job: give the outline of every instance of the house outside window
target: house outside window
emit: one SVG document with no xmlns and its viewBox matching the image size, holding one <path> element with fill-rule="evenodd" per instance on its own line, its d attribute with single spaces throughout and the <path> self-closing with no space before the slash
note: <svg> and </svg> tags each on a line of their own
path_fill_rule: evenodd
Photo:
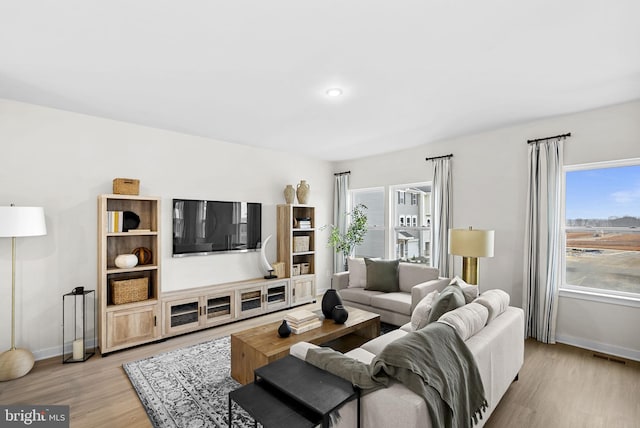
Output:
<svg viewBox="0 0 640 428">
<path fill-rule="evenodd" d="M 392 212 L 390 218 L 397 219 L 397 223 L 392 225 L 392 232 L 393 252 L 392 257 L 405 261 L 417 263 L 430 263 L 430 200 L 431 188 L 430 183 L 416 183 L 418 184 L 392 186 L 390 190 L 403 197 L 394 198 L 398 203 L 391 207 Z"/>
<path fill-rule="evenodd" d="M 403 191 L 397 191 L 397 196 L 398 196 L 397 200 L 397 204 L 400 205 L 404 205 L 405 203 L 405 192 Z"/>
<path fill-rule="evenodd" d="M 640 159 L 602 163 L 565 167 L 565 275 L 563 288 L 636 298 L 640 297 Z"/>
<path fill-rule="evenodd" d="M 376 257 L 385 258 L 385 236 L 386 232 L 385 221 L 385 190 L 382 186 L 378 188 L 360 189 L 351 191 L 351 207 L 361 203 L 368 207 L 365 211 L 367 215 L 367 232 L 364 238 L 364 242 L 355 249 L 355 257 Z"/>
</svg>

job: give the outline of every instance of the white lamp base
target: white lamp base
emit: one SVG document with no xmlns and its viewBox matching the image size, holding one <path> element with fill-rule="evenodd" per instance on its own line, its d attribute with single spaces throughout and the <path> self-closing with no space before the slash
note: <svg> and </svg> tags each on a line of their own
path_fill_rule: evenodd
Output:
<svg viewBox="0 0 640 428">
<path fill-rule="evenodd" d="M 0 356 L 0 381 L 6 381 L 19 378 L 30 372 L 34 365 L 35 360 L 33 354 L 29 351 L 25 349 L 13 349 L 3 352 Z"/>
</svg>

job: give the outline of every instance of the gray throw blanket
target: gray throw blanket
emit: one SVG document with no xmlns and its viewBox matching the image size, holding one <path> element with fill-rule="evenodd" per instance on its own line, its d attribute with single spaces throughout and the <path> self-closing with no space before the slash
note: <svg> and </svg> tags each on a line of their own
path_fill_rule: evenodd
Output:
<svg viewBox="0 0 640 428">
<path fill-rule="evenodd" d="M 473 426 L 480 419 L 487 406 L 481 379 L 472 354 L 454 329 L 446 324 L 434 322 L 422 329 L 410 333 L 392 342 L 368 365 L 360 362 L 328 348 L 310 349 L 307 354 L 306 361 L 312 364 L 348 380 L 362 389 L 364 394 L 388 385 L 391 378 L 400 382 L 413 392 L 423 397 L 429 410 L 433 428 L 447 427 L 458 428 Z"/>
</svg>

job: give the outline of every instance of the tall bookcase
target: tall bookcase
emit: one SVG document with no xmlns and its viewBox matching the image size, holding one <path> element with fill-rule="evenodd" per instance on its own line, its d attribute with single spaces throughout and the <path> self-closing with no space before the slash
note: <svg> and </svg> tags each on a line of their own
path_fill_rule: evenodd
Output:
<svg viewBox="0 0 640 428">
<path fill-rule="evenodd" d="M 160 198 L 123 195 L 99 195 L 98 200 L 98 329 L 100 350 L 102 354 L 159 339 L 161 335 L 160 274 L 161 255 L 160 236 Z M 146 298 L 138 296 L 137 301 L 118 304 L 114 304 L 114 281 L 145 278 L 148 285 Z M 109 225 L 109 211 L 135 213 L 139 219 L 137 227 L 126 232 L 122 231 L 110 232 Z M 120 268 L 115 265 L 115 258 L 121 254 L 131 254 L 133 250 L 142 247 L 151 250 L 151 258 L 147 264 L 140 264 L 131 268 Z"/>
<path fill-rule="evenodd" d="M 282 204 L 277 206 L 277 247 L 278 261 L 285 263 L 285 276 L 291 279 L 291 305 L 298 305 L 314 301 L 316 296 L 315 261 L 315 206 Z"/>
</svg>

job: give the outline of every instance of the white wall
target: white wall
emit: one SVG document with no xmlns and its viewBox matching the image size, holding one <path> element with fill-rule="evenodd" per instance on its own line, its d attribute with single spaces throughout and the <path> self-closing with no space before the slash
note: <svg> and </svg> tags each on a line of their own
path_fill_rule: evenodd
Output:
<svg viewBox="0 0 640 428">
<path fill-rule="evenodd" d="M 353 189 L 432 180 L 432 163 L 424 161 L 426 157 L 453 153 L 453 226 L 495 229 L 495 258 L 480 259 L 479 285 L 481 289 L 500 288 L 510 293 L 513 304 L 522 306 L 525 202 L 527 183 L 527 140 L 572 132 L 565 146 L 565 163 L 569 165 L 590 162 L 640 157 L 640 101 L 611 107 L 538 121 L 502 129 L 424 145 L 419 147 L 378 156 L 337 163 L 334 171 L 351 170 L 350 182 Z M 557 332 L 558 340 L 640 360 L 640 335 L 622 332 L 623 326 L 637 326 L 640 322 L 640 311 L 637 306 L 612 306 L 611 304 L 560 297 Z M 455 260 L 456 274 L 460 274 L 460 261 L 458 256 Z"/>
<path fill-rule="evenodd" d="M 316 205 L 317 224 L 328 224 L 332 222 L 333 180 L 330 163 L 290 154 L 227 143 L 0 99 L 0 205 L 44 206 L 48 230 L 48 236 L 17 239 L 17 268 L 16 336 L 17 346 L 32 349 L 37 359 L 60 354 L 62 343 L 62 295 L 79 285 L 95 290 L 97 277 L 97 195 L 112 192 L 112 178 L 127 177 L 141 179 L 140 194 L 162 197 L 162 290 L 167 291 L 259 277 L 258 253 L 226 254 L 175 259 L 171 257 L 172 228 L 171 209 L 172 197 L 226 200 L 245 200 L 263 203 L 263 237 L 273 234 L 268 250 L 269 261 L 276 261 L 276 204 L 284 203 L 283 188 L 305 178 L 311 184 L 310 205 Z M 9 239 L 0 239 L 0 351 L 10 347 L 10 304 L 11 256 Z M 328 231 L 318 232 L 316 265 L 319 289 L 328 288 L 332 260 L 330 249 L 320 244 L 328 238 Z"/>
</svg>

